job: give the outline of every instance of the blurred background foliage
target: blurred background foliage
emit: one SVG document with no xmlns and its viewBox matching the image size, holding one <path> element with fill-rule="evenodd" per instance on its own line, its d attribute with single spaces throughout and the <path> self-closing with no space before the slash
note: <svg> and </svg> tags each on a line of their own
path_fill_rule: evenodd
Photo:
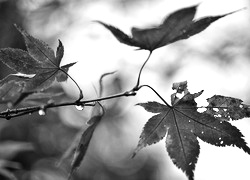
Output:
<svg viewBox="0 0 250 180">
<path fill-rule="evenodd" d="M 103 28 L 91 22 L 93 20 L 103 20 L 128 32 L 133 25 L 146 25 L 154 22 L 158 22 L 167 14 L 179 8 L 197 3 L 197 1 L 178 1 L 174 2 L 161 0 L 152 1 L 148 0 L 16 0 L 0 0 L 0 48 L 10 47 L 26 49 L 21 36 L 12 25 L 15 23 L 21 26 L 34 36 L 50 44 L 54 49 L 57 45 L 57 39 L 61 39 L 65 47 L 65 56 L 62 63 L 79 61 L 69 72 L 83 88 L 85 98 L 97 98 L 98 79 L 104 73 L 116 70 L 118 72 L 104 80 L 104 91 L 105 95 L 117 93 L 130 89 L 134 85 L 139 68 L 146 57 L 145 52 L 134 51 L 130 48 L 119 44 L 110 33 Z M 195 92 L 205 88 L 206 95 L 221 94 L 240 98 L 250 105 L 250 81 L 249 76 L 250 60 L 249 9 L 221 20 L 203 33 L 186 41 L 181 41 L 169 46 L 157 50 L 143 73 L 142 82 L 153 85 L 166 99 L 170 97 L 171 84 L 176 81 L 189 80 L 191 92 Z M 74 180 L 106 180 L 119 179 L 134 180 L 169 179 L 182 180 L 186 179 L 185 175 L 175 168 L 165 151 L 164 142 L 158 144 L 141 151 L 136 158 L 131 160 L 130 156 L 138 141 L 141 129 L 150 115 L 133 105 L 139 102 L 158 100 L 149 90 L 141 90 L 136 98 L 125 98 L 111 100 L 103 103 L 106 108 L 106 113 L 101 123 L 96 130 L 88 150 L 86 157 L 79 170 L 74 176 Z M 67 179 L 72 156 L 66 157 L 58 167 L 58 162 L 73 142 L 78 133 L 86 127 L 85 123 L 89 118 L 91 109 L 87 107 L 82 111 L 78 111 L 75 107 L 65 107 L 47 111 L 45 116 L 40 116 L 36 114 L 25 116 L 8 121 L 0 120 L 0 179 L 43 180 L 59 180 Z M 71 81 L 56 86 L 65 92 L 65 97 L 59 101 L 73 100 L 78 97 L 77 89 Z M 241 1 L 238 6 L 231 6 L 227 9 L 219 9 L 215 14 L 221 14 L 244 7 L 249 7 L 249 1 Z M 246 136 L 248 143 L 250 138 L 249 129 L 249 123 L 237 124 Z M 13 72 L 0 63 L 0 79 Z M 201 8 L 198 15 L 211 15 L 213 7 L 205 12 L 206 7 Z M 208 175 L 204 176 L 202 171 L 196 173 L 197 179 L 210 179 Z M 247 173 L 244 168 L 241 168 L 244 178 Z M 213 1 L 213 3 L 221 7 L 219 1 Z M 1 105 L 0 109 L 4 110 L 6 105 Z M 200 167 L 205 168 L 201 162 Z M 211 167 L 207 160 L 207 165 Z"/>
</svg>

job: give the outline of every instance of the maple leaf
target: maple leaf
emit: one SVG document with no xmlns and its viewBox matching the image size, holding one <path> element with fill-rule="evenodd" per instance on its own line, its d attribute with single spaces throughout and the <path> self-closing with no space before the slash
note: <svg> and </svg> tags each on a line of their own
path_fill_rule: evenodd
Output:
<svg viewBox="0 0 250 180">
<path fill-rule="evenodd" d="M 10 68 L 15 71 L 19 73 L 28 74 L 35 74 L 34 78 L 26 84 L 26 91 L 37 89 L 45 89 L 49 87 L 53 83 L 55 79 L 60 82 L 66 80 L 68 76 L 67 72 L 70 67 L 76 63 L 72 63 L 59 67 L 64 53 L 64 48 L 60 40 L 57 49 L 55 57 L 54 52 L 47 44 L 40 40 L 35 38 L 30 35 L 25 31 L 16 25 L 15 25 L 18 30 L 22 35 L 25 41 L 26 46 L 28 51 L 24 51 L 19 49 L 9 48 L 4 48 L 0 50 L 0 60 Z"/>
<path fill-rule="evenodd" d="M 49 88 L 56 79 L 59 82 L 66 81 L 69 75 L 67 73 L 69 68 L 75 64 L 75 62 L 59 67 L 64 53 L 64 48 L 61 41 L 59 39 L 59 44 L 57 48 L 56 57 L 54 52 L 47 44 L 40 40 L 35 38 L 30 35 L 25 31 L 19 27 L 15 25 L 17 29 L 22 35 L 25 41 L 26 46 L 28 51 L 20 50 L 22 49 L 6 48 L 0 49 L 0 60 L 10 68 L 16 72 L 29 75 L 34 75 L 34 77 L 26 80 L 24 85 L 22 86 L 22 90 L 18 91 L 19 98 L 15 104 L 16 104 L 31 94 L 39 90 L 43 91 L 45 89 Z"/>
<path fill-rule="evenodd" d="M 19 27 L 17 25 L 16 27 L 19 32 L 23 35 L 28 52 L 30 56 L 40 64 L 38 68 L 39 71 L 35 73 L 36 75 L 33 80 L 28 86 L 27 84 L 27 89 L 33 89 L 39 87 L 40 89 L 49 87 L 53 82 L 55 79 L 59 82 L 65 81 L 66 80 L 68 76 L 67 72 L 68 72 L 69 67 L 73 66 L 76 63 L 71 63 L 60 67 L 60 64 L 63 56 L 64 50 L 64 48 L 61 41 L 59 39 L 59 44 L 57 48 L 56 55 L 55 57 L 54 51 L 47 45 L 47 44 L 40 40 L 35 38 L 30 35 L 25 31 Z"/>
<path fill-rule="evenodd" d="M 225 121 L 206 112 L 201 113 L 197 111 L 198 108 L 195 99 L 201 95 L 203 91 L 192 94 L 188 91 L 186 82 L 182 83 L 175 83 L 173 87 L 177 92 L 171 95 L 171 105 L 155 102 L 139 103 L 138 105 L 142 106 L 147 112 L 158 113 L 150 118 L 142 131 L 138 145 L 133 155 L 134 157 L 138 151 L 147 145 L 151 145 L 161 140 L 166 136 L 166 149 L 174 164 L 183 171 L 184 171 L 190 180 L 193 180 L 195 166 L 197 162 L 200 150 L 199 141 L 198 143 L 197 137 L 206 142 L 216 146 L 228 146 L 232 145 L 242 149 L 247 153 L 250 154 L 250 149 L 246 144 L 240 131 L 236 127 Z M 177 97 L 177 93 L 184 93 L 184 97 L 180 98 Z"/>
<path fill-rule="evenodd" d="M 186 39 L 205 30 L 210 24 L 219 19 L 233 13 L 238 12 L 236 11 L 217 16 L 213 16 L 205 17 L 194 21 L 194 16 L 195 16 L 198 4 L 190 7 L 184 8 L 176 11 L 167 16 L 160 25 L 148 28 L 142 29 L 133 27 L 131 30 L 132 34 L 131 37 L 123 32 L 119 29 L 113 26 L 100 21 L 95 21 L 101 24 L 106 28 L 111 31 L 112 34 L 122 43 L 132 46 L 139 47 L 139 48 L 151 51 L 179 40 Z"/>
</svg>

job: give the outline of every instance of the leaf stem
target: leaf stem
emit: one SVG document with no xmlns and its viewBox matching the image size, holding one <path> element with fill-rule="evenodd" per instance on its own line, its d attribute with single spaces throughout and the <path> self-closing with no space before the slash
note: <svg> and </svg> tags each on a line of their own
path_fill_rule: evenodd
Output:
<svg viewBox="0 0 250 180">
<path fill-rule="evenodd" d="M 151 89 L 164 103 L 170 108 L 172 108 L 172 106 L 167 103 L 164 99 L 155 89 L 148 85 L 143 85 L 139 86 L 139 89 L 143 87 L 147 87 Z"/>
<path fill-rule="evenodd" d="M 117 72 L 115 71 L 111 72 L 110 72 L 102 74 L 102 75 L 99 80 L 99 96 L 102 96 L 103 92 L 103 78 L 109 75 L 111 75 Z"/>
<path fill-rule="evenodd" d="M 77 101 L 75 101 L 79 103 L 80 100 L 83 99 L 83 93 L 80 87 L 76 81 L 75 82 L 74 78 L 71 77 L 66 71 L 61 68 L 59 69 L 68 76 L 75 84 L 79 90 L 80 94 L 79 92 L 79 97 Z"/>
<path fill-rule="evenodd" d="M 139 73 L 136 85 L 134 85 L 136 86 L 132 89 L 136 91 L 139 89 L 141 74 L 143 69 L 151 56 L 153 51 L 150 51 L 148 57 L 147 58 L 141 67 Z"/>
</svg>

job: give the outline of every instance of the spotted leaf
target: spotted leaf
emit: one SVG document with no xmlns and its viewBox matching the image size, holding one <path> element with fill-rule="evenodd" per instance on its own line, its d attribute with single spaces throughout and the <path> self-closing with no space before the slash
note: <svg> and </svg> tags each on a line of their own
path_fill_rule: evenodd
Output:
<svg viewBox="0 0 250 180">
<path fill-rule="evenodd" d="M 202 113 L 197 111 L 198 108 L 195 99 L 201 95 L 203 91 L 192 94 L 188 91 L 186 81 L 181 83 L 175 83 L 173 87 L 177 92 L 172 95 L 172 101 L 171 105 L 167 104 L 163 104 L 156 102 L 139 103 L 138 105 L 142 106 L 146 111 L 157 114 L 149 119 L 144 128 L 141 134 L 139 142 L 134 154 L 134 157 L 138 151 L 144 147 L 158 142 L 166 136 L 166 149 L 174 164 L 183 171 L 184 171 L 190 180 L 193 180 L 195 166 L 197 162 L 200 150 L 199 141 L 198 143 L 197 137 L 206 142 L 216 146 L 228 146 L 232 145 L 244 150 L 246 153 L 250 154 L 250 149 L 246 144 L 240 131 L 228 122 L 215 117 L 212 115 L 205 112 Z M 177 97 L 177 93 L 181 93 L 185 92 L 182 98 Z"/>
</svg>

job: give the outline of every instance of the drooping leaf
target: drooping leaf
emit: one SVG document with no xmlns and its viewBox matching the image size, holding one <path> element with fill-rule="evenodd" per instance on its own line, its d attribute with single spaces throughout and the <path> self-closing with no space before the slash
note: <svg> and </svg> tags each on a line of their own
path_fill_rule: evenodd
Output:
<svg viewBox="0 0 250 180">
<path fill-rule="evenodd" d="M 207 99 L 208 103 L 209 103 L 208 108 L 206 112 L 207 113 L 214 116 L 215 117 L 220 117 L 220 119 L 227 120 L 236 120 L 241 119 L 245 117 L 250 117 L 250 106 L 242 103 L 243 101 L 240 99 L 229 97 L 219 95 L 215 95 L 212 97 Z"/>
<path fill-rule="evenodd" d="M 151 51 L 179 40 L 186 39 L 194 35 L 199 33 L 207 28 L 210 24 L 219 19 L 235 12 L 231 12 L 223 15 L 207 17 L 202 18 L 198 20 L 193 20 L 197 9 L 197 5 L 192 6 L 178 10 L 172 13 L 163 20 L 162 24 L 157 26 L 143 29 L 133 27 L 131 30 L 132 34 L 132 38 L 117 28 L 113 26 L 100 21 L 97 21 L 110 31 L 120 42 L 131 46 L 140 47 L 138 48 Z"/>
<path fill-rule="evenodd" d="M 82 134 L 80 138 L 80 140 L 75 150 L 73 160 L 71 165 L 71 169 L 69 174 L 69 178 L 67 179 L 70 179 L 75 171 L 78 169 L 84 158 L 86 154 L 87 150 L 89 146 L 90 141 L 97 126 L 101 120 L 104 114 L 103 110 L 100 104 L 98 103 L 97 103 L 92 112 L 92 115 L 88 122 L 88 126 L 89 125 L 87 128 Z"/>
<path fill-rule="evenodd" d="M 73 174 L 79 167 L 81 163 L 82 163 L 85 156 L 90 142 L 92 138 L 94 132 L 101 120 L 104 115 L 104 108 L 98 101 L 97 103 L 93 109 L 92 110 L 91 117 L 87 122 L 88 127 L 86 128 L 84 128 L 83 132 L 80 137 L 77 135 L 75 139 L 75 140 L 79 141 L 79 142 L 75 150 L 73 160 L 71 165 L 71 169 L 69 174 L 69 178 L 67 179 L 70 179 Z M 103 78 L 109 75 L 111 75 L 115 73 L 116 72 L 108 72 L 110 73 L 105 73 L 100 77 L 99 82 L 99 89 L 98 96 L 101 97 L 103 92 Z M 60 160 L 61 161 L 66 158 L 70 155 L 73 148 L 72 149 L 72 144 Z"/>
<path fill-rule="evenodd" d="M 166 136 L 166 149 L 174 164 L 183 171 L 184 171 L 190 180 L 193 180 L 195 166 L 198 159 L 200 149 L 197 137 L 206 142 L 216 146 L 227 146 L 232 145 L 244 150 L 246 153 L 250 154 L 250 150 L 243 138 L 243 136 L 239 130 L 228 122 L 223 120 L 219 117 L 215 117 L 212 115 L 205 112 L 197 112 L 198 107 L 194 99 L 201 95 L 203 91 L 192 94 L 188 91 L 185 82 L 174 84 L 173 88 L 179 93 L 184 92 L 184 96 L 180 99 L 175 92 L 172 96 L 172 105 L 162 104 L 155 102 L 139 103 L 138 105 L 142 106 L 147 112 L 158 113 L 151 117 L 146 124 L 143 130 L 137 147 L 135 151 L 134 155 L 145 146 L 155 144 Z"/>
</svg>

